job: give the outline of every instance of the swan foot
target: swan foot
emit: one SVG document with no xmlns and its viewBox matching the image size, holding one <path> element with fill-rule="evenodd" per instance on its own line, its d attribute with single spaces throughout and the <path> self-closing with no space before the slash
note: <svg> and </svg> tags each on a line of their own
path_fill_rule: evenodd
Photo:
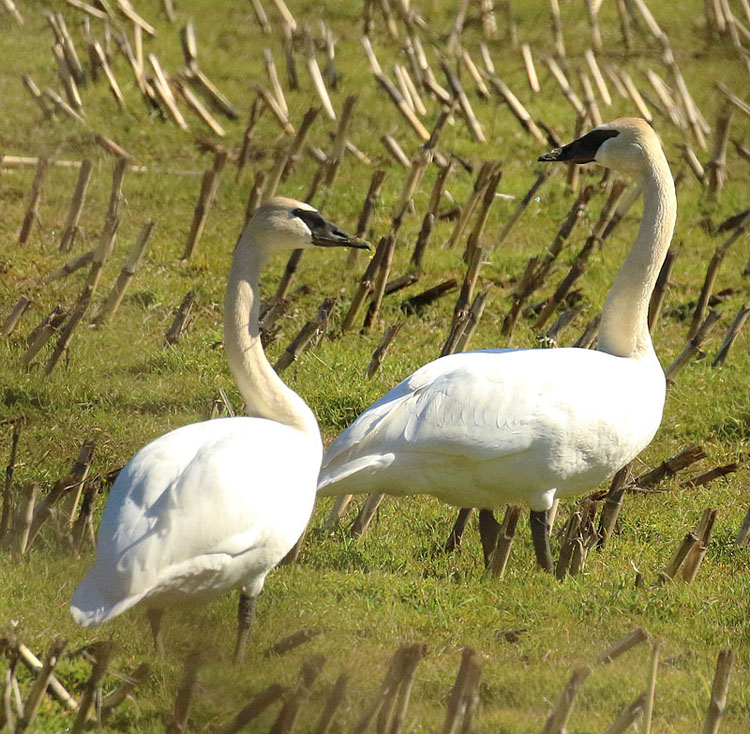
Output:
<svg viewBox="0 0 750 734">
<path fill-rule="evenodd" d="M 445 553 L 450 553 L 459 548 L 461 544 L 463 535 L 468 524 L 469 519 L 473 513 L 473 508 L 461 508 L 450 534 L 446 541 L 443 549 Z"/>
<path fill-rule="evenodd" d="M 234 655 L 234 664 L 239 665 L 244 664 L 245 656 L 245 648 L 248 634 L 255 616 L 255 597 L 251 596 L 242 590 L 239 597 L 238 614 L 238 628 L 237 637 Z"/>
<path fill-rule="evenodd" d="M 552 572 L 554 568 L 549 542 L 549 529 L 547 511 L 536 511 L 530 510 L 530 524 L 531 532 L 538 568 L 546 572 Z"/>
<path fill-rule="evenodd" d="M 480 537 L 482 545 L 485 565 L 486 570 L 489 566 L 489 562 L 497 544 L 501 525 L 495 518 L 491 510 L 483 509 L 479 511 L 479 525 Z"/>
<path fill-rule="evenodd" d="M 161 624 L 164 611 L 161 609 L 150 608 L 146 610 L 146 614 L 153 638 L 155 651 L 159 658 L 163 658 L 165 654 L 163 639 L 161 632 Z"/>
</svg>

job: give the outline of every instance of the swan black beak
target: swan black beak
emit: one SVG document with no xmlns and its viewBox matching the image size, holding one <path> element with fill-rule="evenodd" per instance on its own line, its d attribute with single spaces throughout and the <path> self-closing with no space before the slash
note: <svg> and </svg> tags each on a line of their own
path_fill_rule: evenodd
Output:
<svg viewBox="0 0 750 734">
<path fill-rule="evenodd" d="M 599 148 L 605 140 L 619 135 L 618 130 L 596 129 L 566 145 L 544 154 L 537 159 L 541 162 L 563 162 L 583 164 L 595 161 L 596 154 Z"/>
<path fill-rule="evenodd" d="M 371 249 L 366 241 L 340 230 L 337 226 L 320 215 L 317 211 L 298 208 L 293 210 L 293 214 L 303 220 L 311 232 L 313 246 L 332 247 L 340 246 L 361 249 Z"/>
</svg>

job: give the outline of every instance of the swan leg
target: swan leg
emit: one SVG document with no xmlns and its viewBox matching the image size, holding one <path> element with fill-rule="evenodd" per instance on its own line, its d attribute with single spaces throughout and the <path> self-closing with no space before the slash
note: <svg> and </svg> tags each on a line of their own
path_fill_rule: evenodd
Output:
<svg viewBox="0 0 750 734">
<path fill-rule="evenodd" d="M 549 528 L 547 511 L 536 511 L 530 510 L 530 525 L 532 538 L 538 567 L 545 572 L 552 572 L 554 568 L 549 542 Z"/>
<path fill-rule="evenodd" d="M 479 509 L 479 528 L 485 564 L 486 569 L 489 565 L 489 560 L 496 547 L 501 525 L 496 520 L 491 510 Z"/>
<path fill-rule="evenodd" d="M 154 643 L 155 651 L 159 657 L 164 657 L 165 653 L 163 639 L 161 632 L 161 624 L 163 616 L 163 609 L 149 608 L 146 611 L 147 619 L 150 627 Z"/>
<path fill-rule="evenodd" d="M 385 497 L 385 494 L 373 493 L 368 496 L 360 511 L 350 529 L 350 533 L 353 538 L 359 539 L 366 531 L 377 509 Z"/>
<path fill-rule="evenodd" d="M 324 523 L 323 528 L 324 531 L 328 532 L 334 529 L 340 520 L 346 510 L 352 499 L 353 495 L 342 495 L 337 497 L 328 517 Z"/>
<path fill-rule="evenodd" d="M 234 655 L 234 660 L 235 664 L 240 665 L 244 663 L 246 641 L 255 615 L 255 598 L 241 590 L 239 598 L 238 613 L 238 626 L 237 637 Z"/>
<path fill-rule="evenodd" d="M 449 553 L 460 547 L 463 535 L 469 520 L 474 511 L 473 508 L 461 508 L 450 534 L 447 539 L 444 546 L 444 552 Z"/>
</svg>

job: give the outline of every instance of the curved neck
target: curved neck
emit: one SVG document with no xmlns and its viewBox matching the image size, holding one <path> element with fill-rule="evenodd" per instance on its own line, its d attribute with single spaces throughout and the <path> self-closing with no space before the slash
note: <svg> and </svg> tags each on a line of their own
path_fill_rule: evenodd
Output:
<svg viewBox="0 0 750 734">
<path fill-rule="evenodd" d="M 643 358 L 654 353 L 648 326 L 648 307 L 655 284 L 670 244 L 676 219 L 676 199 L 674 183 L 666 158 L 659 147 L 649 156 L 647 165 L 639 178 L 644 204 L 643 216 L 638 235 L 611 288 L 603 310 L 598 336 L 598 349 L 614 355 L 633 358 Z"/>
<path fill-rule="evenodd" d="M 259 248 L 240 242 L 237 246 L 230 271 L 226 290 L 224 316 L 224 343 L 228 361 L 235 380 L 245 402 L 248 415 L 265 418 L 282 423 L 309 434 L 320 436 L 317 422 L 312 412 L 302 399 L 280 379 L 266 358 L 260 339 L 259 316 L 260 307 L 259 286 L 259 275 L 268 256 Z"/>
</svg>

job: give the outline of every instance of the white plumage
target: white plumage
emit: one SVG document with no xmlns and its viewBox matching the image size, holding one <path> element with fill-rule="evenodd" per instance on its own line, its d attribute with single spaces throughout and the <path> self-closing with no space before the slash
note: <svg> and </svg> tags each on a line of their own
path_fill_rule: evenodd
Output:
<svg viewBox="0 0 750 734">
<path fill-rule="evenodd" d="M 325 220 L 309 205 L 281 197 L 267 201 L 248 223 L 237 244 L 227 285 L 224 320 L 224 342 L 230 366 L 251 417 L 218 419 L 185 426 L 160 437 L 141 449 L 121 471 L 113 486 L 99 528 L 97 560 L 74 594 L 70 609 L 77 623 L 86 626 L 99 624 L 140 603 L 146 606 L 158 649 L 162 609 L 176 603 L 201 601 L 237 586 L 241 588 L 236 658 L 242 659 L 246 635 L 252 620 L 255 597 L 261 592 L 266 576 L 300 538 L 311 513 L 322 452 L 321 438 L 315 417 L 302 400 L 280 380 L 264 356 L 259 334 L 259 274 L 268 257 L 277 251 L 317 246 L 356 245 L 353 239 Z"/>
<path fill-rule="evenodd" d="M 319 495 L 340 496 L 363 493 L 406 495 L 427 493 L 456 506 L 492 509 L 508 501 L 528 504 L 533 516 L 548 509 L 556 497 L 568 497 L 592 489 L 631 460 L 650 443 L 660 424 L 665 396 L 665 378 L 651 342 L 647 324 L 648 302 L 672 236 L 676 214 L 676 201 L 671 173 L 655 132 L 642 120 L 624 118 L 605 124 L 567 146 L 539 158 L 548 161 L 596 162 L 636 177 L 644 193 L 644 216 L 639 234 L 611 289 L 602 314 L 597 351 L 575 349 L 489 350 L 447 356 L 422 367 L 362 413 L 325 453 L 318 485 Z M 538 561 L 543 568 L 551 568 L 547 536 L 534 535 Z M 545 530 L 538 517 L 531 531 Z"/>
</svg>

